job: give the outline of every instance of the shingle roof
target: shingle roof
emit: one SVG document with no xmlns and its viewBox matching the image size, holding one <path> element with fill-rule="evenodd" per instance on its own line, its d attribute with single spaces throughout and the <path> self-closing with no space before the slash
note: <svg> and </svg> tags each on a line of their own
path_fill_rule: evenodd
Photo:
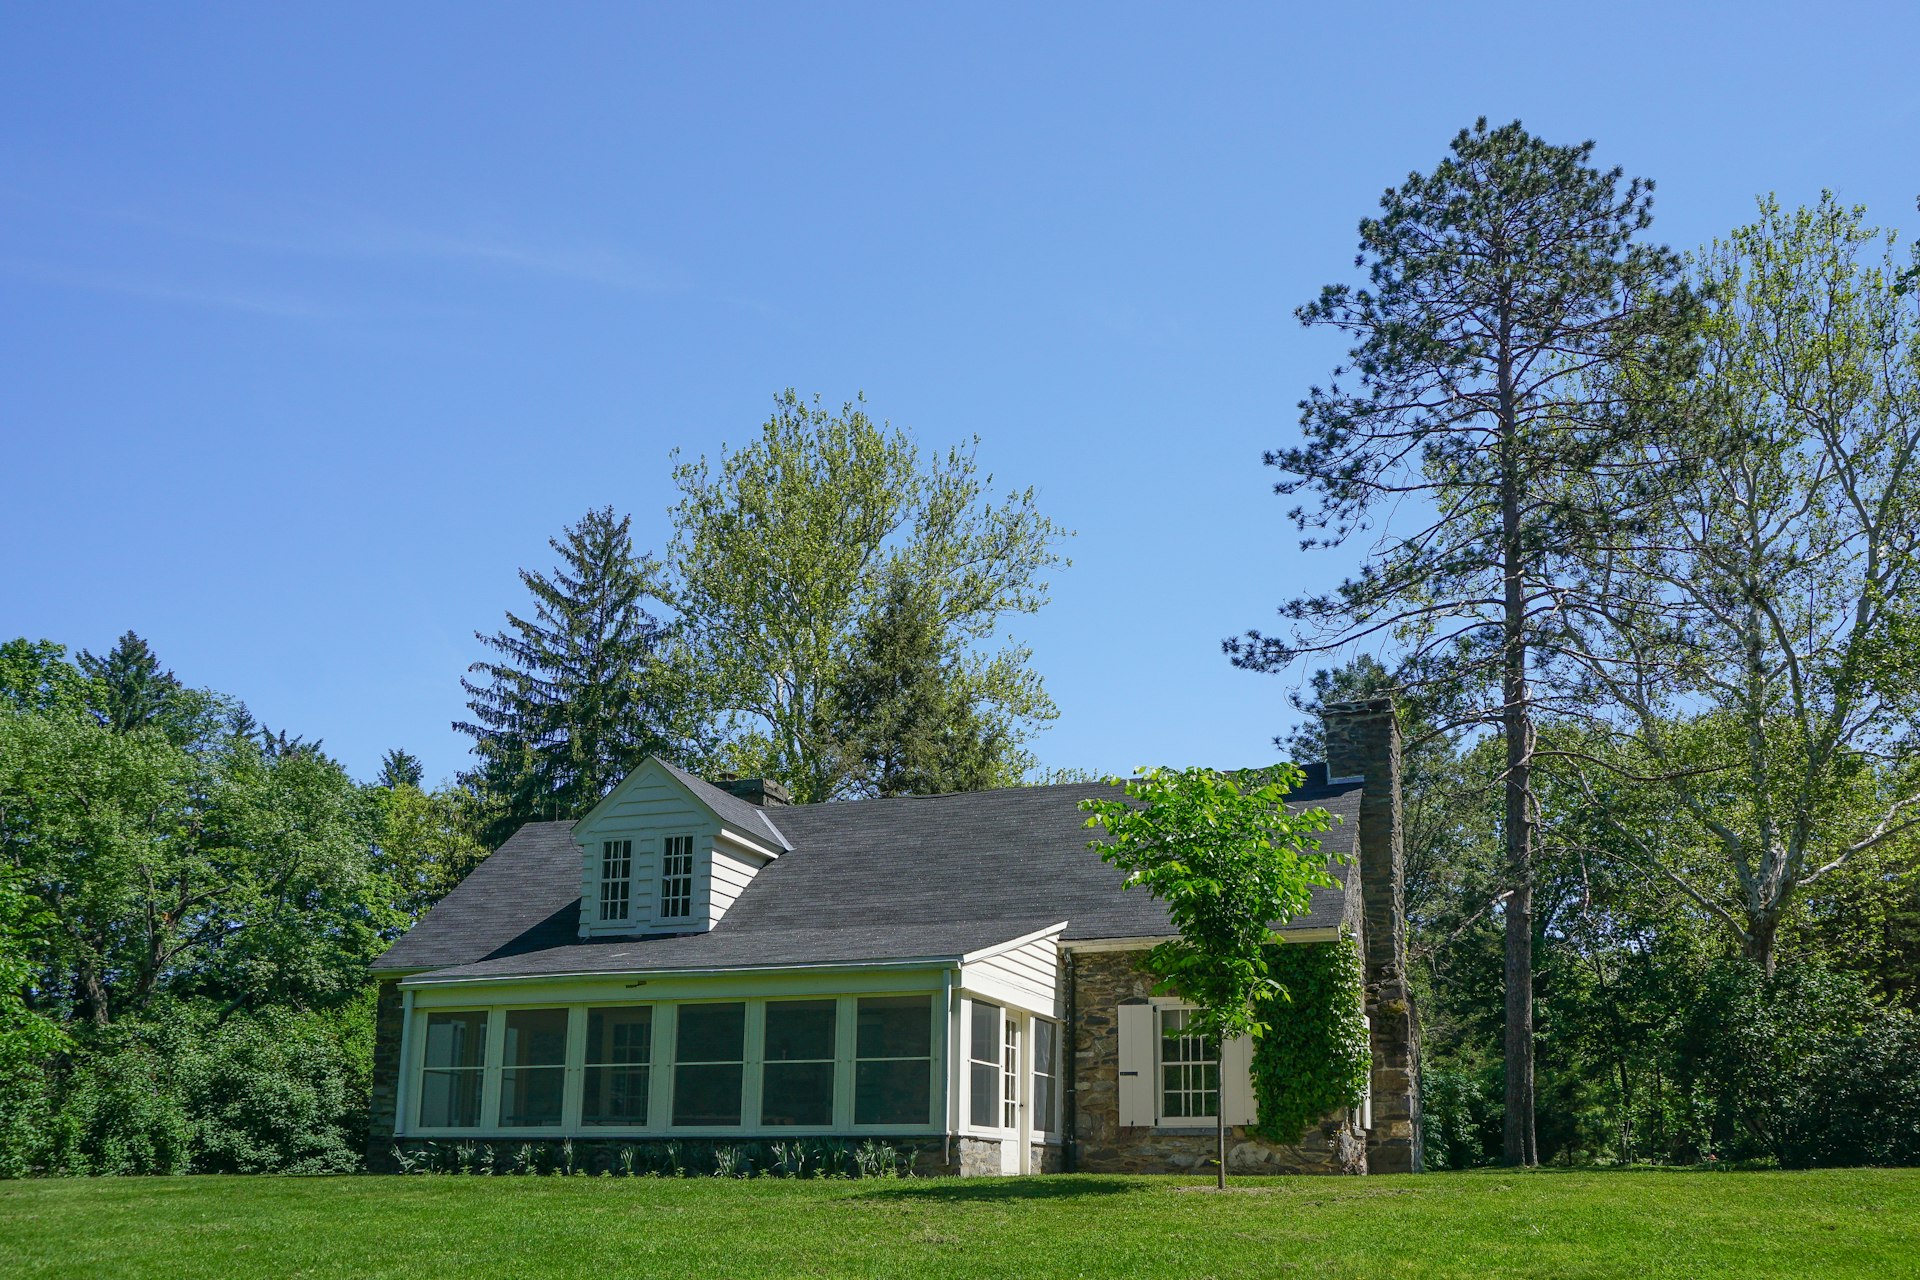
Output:
<svg viewBox="0 0 1920 1280">
<path fill-rule="evenodd" d="M 663 759 L 658 759 L 661 766 L 677 780 L 683 784 L 725 824 L 746 835 L 764 838 L 770 836 L 780 849 L 790 849 L 792 845 L 763 808 L 709 783 Z"/>
<path fill-rule="evenodd" d="M 716 927 L 706 934 L 579 941 L 577 934 L 582 862 L 566 823 L 530 823 L 482 864 L 376 963 L 379 971 L 440 969 L 435 978 L 529 976 L 567 973 L 770 967 L 960 956 L 1065 921 L 1064 940 L 1166 936 L 1171 931 L 1162 905 L 1144 892 L 1123 890 L 1123 876 L 1091 851 L 1079 800 L 1111 791 L 1104 784 L 1090 783 L 777 808 L 772 815 L 791 850 L 761 870 Z M 1314 786 L 1291 797 L 1296 806 L 1322 805 L 1341 820 L 1321 840 L 1329 854 L 1351 852 L 1360 792 L 1359 783 Z M 1343 888 L 1316 890 L 1310 914 L 1290 922 L 1289 929 L 1333 927 L 1343 920 L 1349 867 L 1338 867 Z M 708 787 L 757 814 L 759 808 Z"/>
</svg>

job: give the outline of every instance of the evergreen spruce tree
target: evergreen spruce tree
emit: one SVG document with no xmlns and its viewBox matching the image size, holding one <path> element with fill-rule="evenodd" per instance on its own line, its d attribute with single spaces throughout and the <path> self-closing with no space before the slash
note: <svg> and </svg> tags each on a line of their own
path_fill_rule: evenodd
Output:
<svg viewBox="0 0 1920 1280">
<path fill-rule="evenodd" d="M 506 628 L 491 635 L 475 634 L 498 657 L 473 664 L 463 684 L 472 718 L 453 726 L 472 737 L 479 765 L 463 779 L 486 803 L 489 813 L 482 835 L 494 847 L 526 821 L 578 818 L 650 753 L 693 765 L 699 721 L 693 705 L 694 683 L 670 655 L 672 629 L 647 607 L 662 597 L 658 563 L 633 551 L 629 518 L 606 508 L 590 511 L 550 544 L 561 562 L 551 574 L 523 569 L 519 576 L 533 599 L 530 615 L 508 612 Z"/>
<path fill-rule="evenodd" d="M 1008 728 L 974 697 L 964 668 L 952 650 L 936 605 L 901 572 L 890 578 L 879 604 L 864 622 L 850 660 L 823 707 L 830 726 L 822 737 L 834 743 L 851 794 L 888 796 L 978 790 L 1017 782 L 1027 762 Z"/>
<path fill-rule="evenodd" d="M 80 668 L 94 683 L 93 710 L 102 723 L 114 732 L 127 732 L 159 722 L 182 691 L 181 683 L 170 670 L 164 670 L 147 642 L 129 629 L 103 658 L 84 650 L 77 656 Z"/>
<path fill-rule="evenodd" d="M 402 749 L 394 748 L 384 754 L 376 785 L 387 788 L 402 786 L 421 787 L 424 771 L 423 765 L 418 757 Z"/>
</svg>

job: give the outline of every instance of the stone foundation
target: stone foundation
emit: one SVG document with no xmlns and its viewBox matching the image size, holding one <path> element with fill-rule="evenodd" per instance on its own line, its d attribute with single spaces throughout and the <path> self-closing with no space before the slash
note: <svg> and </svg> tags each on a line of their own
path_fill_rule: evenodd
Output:
<svg viewBox="0 0 1920 1280">
<path fill-rule="evenodd" d="M 998 1143 L 974 1139 L 946 1139 L 922 1135 L 784 1139 L 624 1138 L 531 1139 L 511 1136 L 387 1140 L 378 1171 L 400 1172 L 404 1162 L 395 1158 L 395 1147 L 417 1171 L 510 1174 L 532 1172 L 548 1175 L 568 1168 L 588 1175 L 712 1176 L 729 1159 L 738 1175 L 751 1176 L 764 1171 L 792 1176 L 861 1175 L 858 1151 L 868 1143 L 892 1148 L 896 1174 L 908 1176 L 957 1176 L 999 1172 Z M 798 1161 L 776 1148 L 797 1147 L 804 1158 Z M 966 1167 L 984 1156 L 991 1162 L 987 1169 Z M 984 1145 L 991 1150 L 968 1152 L 966 1144 Z"/>
<path fill-rule="evenodd" d="M 1217 1158 L 1216 1130 L 1122 1127 L 1119 1123 L 1119 1059 L 1118 1006 L 1125 1000 L 1149 996 L 1152 979 L 1137 967 L 1139 951 L 1082 953 L 1072 957 L 1071 978 L 1077 1019 L 1072 1035 L 1076 1098 L 1074 1128 L 1075 1168 L 1081 1172 L 1120 1173 L 1192 1172 L 1211 1168 Z M 1227 1162 L 1230 1173 L 1367 1173 L 1366 1137 L 1353 1112 L 1343 1110 L 1324 1119 L 1293 1145 L 1274 1144 L 1249 1135 L 1242 1126 L 1228 1129 Z"/>
</svg>

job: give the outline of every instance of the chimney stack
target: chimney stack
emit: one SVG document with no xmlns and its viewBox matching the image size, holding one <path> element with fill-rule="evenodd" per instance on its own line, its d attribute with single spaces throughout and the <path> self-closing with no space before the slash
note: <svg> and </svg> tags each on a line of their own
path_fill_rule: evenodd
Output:
<svg viewBox="0 0 1920 1280">
<path fill-rule="evenodd" d="M 790 792 L 777 780 L 765 778 L 742 778 L 729 774 L 715 780 L 714 785 L 739 798 L 761 807 L 785 806 L 792 804 Z"/>
<path fill-rule="evenodd" d="M 1371 1023 L 1373 1127 L 1368 1132 L 1368 1169 L 1372 1173 L 1421 1172 L 1424 1166 L 1418 1079 L 1419 1030 L 1407 977 L 1400 735 L 1392 699 L 1382 696 L 1323 705 L 1328 774 L 1332 781 L 1363 780 L 1355 843 L 1362 894 L 1367 1015 Z"/>
</svg>

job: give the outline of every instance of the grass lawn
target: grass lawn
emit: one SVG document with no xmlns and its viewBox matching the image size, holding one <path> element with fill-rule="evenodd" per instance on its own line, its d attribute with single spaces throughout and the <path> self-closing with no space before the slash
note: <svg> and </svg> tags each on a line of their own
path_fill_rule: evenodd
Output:
<svg viewBox="0 0 1920 1280">
<path fill-rule="evenodd" d="M 1107 1177 L 839 1182 L 437 1177 L 104 1179 L 0 1183 L 0 1275 L 69 1277 L 302 1276 L 557 1277 L 680 1276 L 938 1276 L 1139 1275 L 1164 1280 L 1206 1276 L 1885 1276 L 1920 1275 L 1920 1170 L 1836 1170 L 1801 1173 L 1472 1173 L 1417 1177 L 1242 1179 L 1224 1196 L 1184 1179 Z"/>
</svg>

